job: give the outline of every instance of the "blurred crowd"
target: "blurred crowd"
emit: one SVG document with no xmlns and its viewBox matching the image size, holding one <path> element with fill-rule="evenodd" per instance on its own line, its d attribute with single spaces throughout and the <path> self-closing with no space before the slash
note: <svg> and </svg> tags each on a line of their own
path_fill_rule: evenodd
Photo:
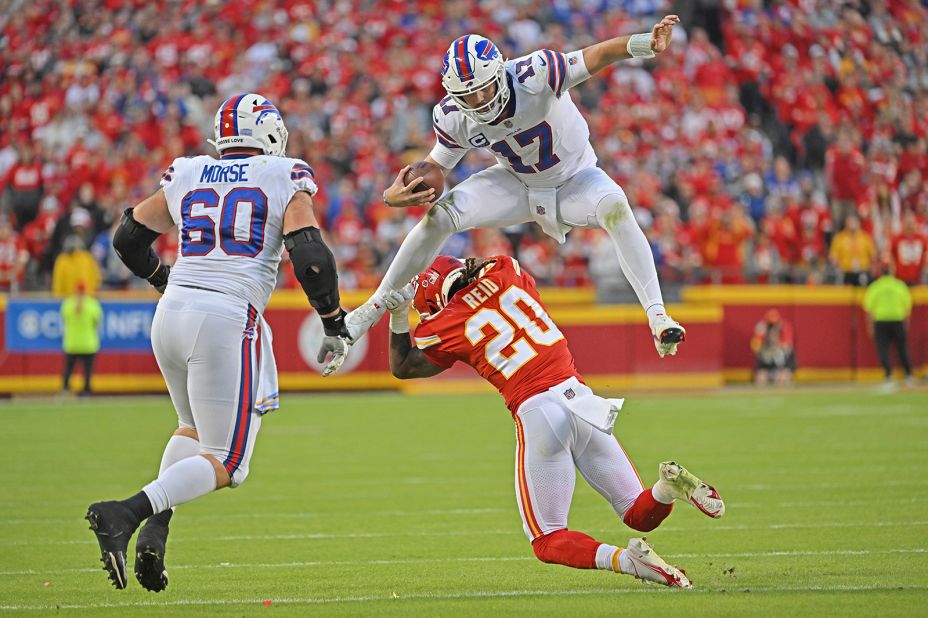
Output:
<svg viewBox="0 0 928 618">
<path fill-rule="evenodd" d="M 437 0 L 240 0 L 234 3 L 127 0 L 8 0 L 0 13 L 0 192 L 0 289 L 49 289 L 66 295 L 79 280 L 112 289 L 134 285 L 109 244 L 120 211 L 156 189 L 160 173 L 177 156 L 209 153 L 214 111 L 230 93 L 258 91 L 279 105 L 290 133 L 288 154 L 311 163 L 321 190 L 315 201 L 338 255 L 343 289 L 374 287 L 422 210 L 388 210 L 379 198 L 403 164 L 421 159 L 434 144 L 430 109 L 443 94 L 439 79 L 440 59 L 451 40 L 465 32 L 479 32 L 493 39 L 510 58 L 541 48 L 569 51 L 621 34 L 649 30 L 660 13 L 677 12 L 683 19 L 670 50 L 653 61 L 626 61 L 571 91 L 587 117 L 601 166 L 624 187 L 649 238 L 663 279 L 682 283 L 719 282 L 863 283 L 883 264 L 892 264 L 901 280 L 913 284 L 924 280 L 928 207 L 928 0 L 538 0 L 441 2 Z M 562 246 L 528 226 L 457 234 L 445 249 L 458 255 L 512 253 L 544 284 L 623 286 L 612 244 L 597 230 L 574 230 Z M 455 183 L 494 161 L 486 152 L 471 152 L 451 176 Z M 166 263 L 176 256 L 176 234 L 167 234 L 157 245 Z M 281 285 L 295 285 L 284 268 Z"/>
</svg>

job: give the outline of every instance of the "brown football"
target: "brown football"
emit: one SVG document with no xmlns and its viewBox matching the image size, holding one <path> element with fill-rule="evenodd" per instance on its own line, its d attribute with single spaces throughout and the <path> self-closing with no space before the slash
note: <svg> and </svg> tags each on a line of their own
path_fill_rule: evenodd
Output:
<svg viewBox="0 0 928 618">
<path fill-rule="evenodd" d="M 420 182 L 414 187 L 414 192 L 421 192 L 433 188 L 435 192 L 432 200 L 433 202 L 438 199 L 444 190 L 445 182 L 444 174 L 439 166 L 433 163 L 425 161 L 421 161 L 413 164 L 405 176 L 404 181 L 407 185 L 416 178 L 420 178 Z"/>
</svg>

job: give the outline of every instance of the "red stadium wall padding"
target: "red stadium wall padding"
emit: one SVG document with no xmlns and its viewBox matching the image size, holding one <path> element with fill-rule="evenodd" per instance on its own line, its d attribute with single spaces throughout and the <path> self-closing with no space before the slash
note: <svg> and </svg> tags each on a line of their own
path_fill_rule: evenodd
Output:
<svg viewBox="0 0 928 618">
<path fill-rule="evenodd" d="M 848 287 L 756 286 L 696 286 L 686 290 L 683 297 L 688 305 L 704 303 L 721 306 L 723 310 L 722 326 L 724 331 L 725 346 L 722 358 L 726 381 L 742 381 L 749 378 L 755 363 L 749 344 L 755 326 L 769 309 L 777 309 L 785 320 L 793 325 L 798 376 L 802 381 L 855 380 L 876 380 L 882 375 L 874 343 L 867 332 L 867 316 L 862 305 L 865 289 Z M 919 287 L 912 290 L 914 306 L 909 322 L 909 351 L 915 370 L 928 368 L 928 287 Z"/>
<path fill-rule="evenodd" d="M 687 289 L 683 304 L 671 308 L 671 313 L 688 328 L 687 340 L 676 357 L 658 359 L 640 307 L 592 305 L 572 297 L 564 304 L 550 303 L 550 313 L 566 335 L 580 370 L 594 388 L 617 391 L 628 388 L 705 388 L 749 379 L 754 363 L 749 343 L 755 325 L 769 308 L 776 308 L 794 327 L 799 381 L 874 380 L 880 377 L 874 345 L 866 333 L 866 317 L 860 305 L 863 292 L 850 288 L 766 286 L 706 286 Z M 384 319 L 357 346 L 340 374 L 323 380 L 313 360 L 322 331 L 317 318 L 305 308 L 305 300 L 275 299 L 264 313 L 274 333 L 274 346 L 282 390 L 333 390 L 392 389 L 412 392 L 483 388 L 474 371 L 460 364 L 433 379 L 402 382 L 389 374 L 387 323 Z M 53 353 L 13 353 L 6 351 L 4 330 L 0 328 L 0 393 L 55 392 L 61 388 L 62 355 Z M 159 392 L 165 389 L 152 353 L 99 353 L 96 366 L 95 388 L 104 392 Z M 910 324 L 910 350 L 914 365 L 924 371 L 928 365 L 928 288 L 914 289 L 916 304 Z"/>
</svg>

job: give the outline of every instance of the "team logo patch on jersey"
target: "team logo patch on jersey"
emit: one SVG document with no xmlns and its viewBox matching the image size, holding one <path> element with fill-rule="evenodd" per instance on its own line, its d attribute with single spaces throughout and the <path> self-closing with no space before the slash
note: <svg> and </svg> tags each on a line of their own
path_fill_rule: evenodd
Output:
<svg viewBox="0 0 928 618">
<path fill-rule="evenodd" d="M 536 208 L 536 213 L 540 215 L 545 215 L 546 211 L 545 207 L 541 205 L 537 205 Z"/>
<path fill-rule="evenodd" d="M 574 391 L 572 390 L 574 389 L 568 389 L 564 391 L 564 395 L 566 399 L 571 400 L 576 396 Z"/>
</svg>

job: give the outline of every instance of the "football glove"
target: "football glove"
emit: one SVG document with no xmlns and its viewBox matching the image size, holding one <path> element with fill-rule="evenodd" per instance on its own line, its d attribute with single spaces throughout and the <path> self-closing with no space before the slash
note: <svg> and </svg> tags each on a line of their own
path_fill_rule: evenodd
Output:
<svg viewBox="0 0 928 618">
<path fill-rule="evenodd" d="M 338 315 L 322 318 L 324 333 L 323 341 L 317 356 L 317 362 L 324 363 L 331 352 L 331 360 L 323 367 L 322 376 L 327 377 L 337 371 L 347 358 L 349 346 L 351 342 L 345 323 L 346 312 L 342 309 Z"/>
</svg>

